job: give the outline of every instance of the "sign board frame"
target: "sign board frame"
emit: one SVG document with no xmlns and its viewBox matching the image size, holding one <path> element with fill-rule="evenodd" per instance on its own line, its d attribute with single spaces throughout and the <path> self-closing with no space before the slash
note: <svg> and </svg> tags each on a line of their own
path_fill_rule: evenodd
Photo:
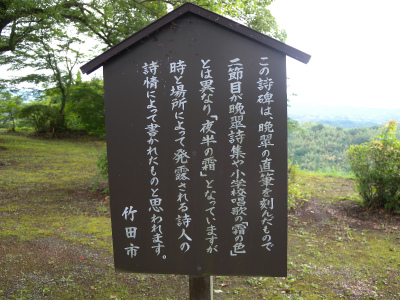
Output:
<svg viewBox="0 0 400 300">
<path fill-rule="evenodd" d="M 286 88 L 286 54 L 282 49 L 304 57 L 308 55 L 279 44 L 280 49 L 266 45 L 257 38 L 243 34 L 247 30 L 224 18 L 216 24 L 215 15 L 190 4 L 186 4 L 159 22 L 156 28 L 139 38 L 132 36 L 129 43 L 116 47 L 112 56 L 107 52 L 81 69 L 91 71 L 100 65 L 104 66 L 105 105 L 113 237 L 116 270 L 128 272 L 185 274 L 190 275 L 221 275 L 286 276 L 287 260 L 287 135 Z M 239 30 L 231 30 L 234 24 Z"/>
</svg>

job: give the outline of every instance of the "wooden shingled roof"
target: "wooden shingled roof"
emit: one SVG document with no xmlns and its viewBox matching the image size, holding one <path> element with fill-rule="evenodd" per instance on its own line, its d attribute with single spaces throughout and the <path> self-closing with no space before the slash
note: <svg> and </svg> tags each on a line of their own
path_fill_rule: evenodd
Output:
<svg viewBox="0 0 400 300">
<path fill-rule="evenodd" d="M 159 29 L 163 26 L 173 21 L 180 16 L 191 13 L 211 21 L 217 24 L 235 32 L 274 49 L 301 62 L 306 63 L 310 60 L 311 56 L 264 34 L 260 33 L 256 31 L 229 19 L 205 9 L 191 3 L 186 3 L 139 31 L 129 37 L 115 46 L 104 52 L 81 67 L 81 71 L 86 74 L 89 74 L 99 68 L 111 58 L 117 55 L 121 52 Z"/>
</svg>

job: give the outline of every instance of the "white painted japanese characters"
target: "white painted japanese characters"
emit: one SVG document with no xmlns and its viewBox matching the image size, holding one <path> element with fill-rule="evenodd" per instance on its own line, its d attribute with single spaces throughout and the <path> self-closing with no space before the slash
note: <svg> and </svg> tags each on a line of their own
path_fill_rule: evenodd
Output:
<svg viewBox="0 0 400 300">
<path fill-rule="evenodd" d="M 142 67 L 142 71 L 145 76 L 143 84 L 146 90 L 146 98 L 148 115 L 146 119 L 149 121 L 145 129 L 148 136 L 146 153 L 148 160 L 149 171 L 151 175 L 151 179 L 149 183 L 149 187 L 151 191 L 151 197 L 149 200 L 149 211 L 152 212 L 151 220 L 152 226 L 151 230 L 152 240 L 152 245 L 151 247 L 157 255 L 160 255 L 164 246 L 163 237 L 163 218 L 162 214 L 163 210 L 162 203 L 163 199 L 159 197 L 159 183 L 158 170 L 159 166 L 158 159 L 158 146 L 159 142 L 158 138 L 158 134 L 160 126 L 157 122 L 158 110 L 156 101 L 157 101 L 156 93 L 159 81 L 157 77 L 157 71 L 159 67 L 158 63 L 155 60 L 148 63 L 145 62 Z"/>
<path fill-rule="evenodd" d="M 181 232 L 178 241 L 180 250 L 186 252 L 190 250 L 192 238 L 189 235 L 189 227 L 192 220 L 188 207 L 189 198 L 187 194 L 187 183 L 190 179 L 188 176 L 188 162 L 190 158 L 186 150 L 185 143 L 186 134 L 185 123 L 185 104 L 187 103 L 186 94 L 187 91 L 183 82 L 186 65 L 184 61 L 180 60 L 176 62 L 170 62 L 170 73 L 174 78 L 175 83 L 172 86 L 170 91 L 171 101 L 171 108 L 175 124 L 174 131 L 176 132 L 173 134 L 176 147 L 173 159 L 175 166 L 174 174 L 176 183 L 178 187 L 178 193 L 176 200 L 179 205 L 176 221 L 177 226 L 181 229 Z"/>
<path fill-rule="evenodd" d="M 263 226 L 262 247 L 269 251 L 274 246 L 272 239 L 270 228 L 273 224 L 274 214 L 273 216 L 274 200 L 270 194 L 272 192 L 274 177 L 274 171 L 271 167 L 272 159 L 270 155 L 270 150 L 274 145 L 272 140 L 274 131 L 273 126 L 273 115 L 271 105 L 274 102 L 271 90 L 274 83 L 273 80 L 269 74 L 268 61 L 268 57 L 261 57 L 259 64 L 259 79 L 257 82 L 260 93 L 258 96 L 257 103 L 259 105 L 262 122 L 258 125 L 260 159 L 259 172 L 260 179 L 259 181 L 262 188 L 262 198 L 260 202 L 260 208 L 262 215 L 261 225 Z"/>
<path fill-rule="evenodd" d="M 243 102 L 242 82 L 244 74 L 244 68 L 239 58 L 231 59 L 228 65 L 228 79 L 230 86 L 230 103 L 229 107 L 230 125 L 229 141 L 231 145 L 230 155 L 231 163 L 234 169 L 231 175 L 231 202 L 232 204 L 231 213 L 234 217 L 234 224 L 232 227 L 232 233 L 235 237 L 235 242 L 230 253 L 231 257 L 240 254 L 246 254 L 246 246 L 244 240 L 246 234 L 246 230 L 248 226 L 246 198 L 247 194 L 246 189 L 247 184 L 246 175 L 241 168 L 245 162 L 246 154 L 243 150 L 243 145 L 245 141 L 246 130 L 245 119 L 245 108 Z"/>
<path fill-rule="evenodd" d="M 274 199 L 275 174 L 273 153 L 275 128 L 274 112 L 274 80 L 267 57 L 258 57 L 257 68 L 251 68 L 239 57 L 234 57 L 222 62 L 205 57 L 189 62 L 179 59 L 169 61 L 152 60 L 142 63 L 140 71 L 142 94 L 146 96 L 139 100 L 145 102 L 145 120 L 142 129 L 146 135 L 146 145 L 137 145 L 146 159 L 144 170 L 148 179 L 144 186 L 148 198 L 136 200 L 148 202 L 146 208 L 139 211 L 134 202 L 123 209 L 121 216 L 129 225 L 125 227 L 126 246 L 124 250 L 129 258 L 136 259 L 141 251 L 152 251 L 154 256 L 168 261 L 168 253 L 178 251 L 185 256 L 194 251 L 194 245 L 201 245 L 205 256 L 224 255 L 234 258 L 248 255 L 251 247 L 261 247 L 266 254 L 274 250 L 274 209 L 277 201 L 286 201 L 286 199 Z M 192 121 L 187 108 L 195 102 L 199 109 L 196 113 L 196 144 L 189 143 L 188 131 Z M 164 127 L 170 151 L 167 160 L 159 158 L 164 151 L 160 132 Z M 135 216 L 143 213 L 149 215 L 148 226 L 135 222 Z M 136 243 L 139 233 L 149 237 L 146 245 Z M 249 197 L 249 185 L 257 187 L 257 196 Z M 249 217 L 249 207 L 256 207 L 258 218 Z M 223 181 L 230 195 L 223 196 L 219 189 Z M 173 224 L 178 232 L 175 236 L 168 236 L 168 229 Z M 256 112 L 256 127 L 249 116 L 248 110 Z M 222 70 L 226 77 L 215 79 L 215 70 Z M 164 211 L 170 206 L 174 207 L 173 217 Z M 222 254 L 220 244 L 229 239 L 229 245 L 224 247 Z M 250 157 L 258 164 L 248 168 Z M 229 237 L 222 229 L 223 225 L 229 227 Z M 263 234 L 254 238 L 254 228 Z M 196 86 L 196 90 L 188 90 L 188 85 Z M 217 94 L 226 96 L 223 100 L 216 98 Z M 162 181 L 168 181 L 168 186 L 162 185 Z M 201 213 L 197 212 L 195 207 L 201 207 Z M 170 170 L 166 178 L 164 169 Z M 201 237 L 196 236 L 195 232 L 201 232 Z M 194 229 L 202 223 L 200 230 Z M 188 76 L 188 71 L 196 75 Z M 250 81 L 246 77 L 258 79 Z M 190 186 L 195 181 L 198 186 Z M 165 242 L 172 239 L 172 243 Z"/>
<path fill-rule="evenodd" d="M 215 89 L 213 85 L 214 82 L 212 72 L 212 63 L 210 59 L 201 59 L 200 84 L 200 98 L 203 104 L 202 111 L 203 109 L 204 122 L 201 127 L 201 144 L 203 152 L 200 176 L 203 181 L 202 191 L 205 186 L 204 201 L 206 201 L 207 205 L 205 212 L 206 224 L 207 224 L 206 229 L 207 253 L 218 252 L 218 232 L 216 224 L 216 220 L 215 209 L 218 197 L 214 188 L 215 180 L 216 161 L 214 154 L 216 144 L 214 124 L 218 121 L 218 116 L 212 114 L 212 109 L 214 102 L 213 98 Z"/>
</svg>

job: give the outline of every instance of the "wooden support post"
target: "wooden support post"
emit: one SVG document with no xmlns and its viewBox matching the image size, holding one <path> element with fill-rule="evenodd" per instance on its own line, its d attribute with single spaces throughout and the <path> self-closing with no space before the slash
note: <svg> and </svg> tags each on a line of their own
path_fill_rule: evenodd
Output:
<svg viewBox="0 0 400 300">
<path fill-rule="evenodd" d="M 189 286 L 190 300 L 213 300 L 213 280 L 212 276 L 189 276 Z"/>
</svg>

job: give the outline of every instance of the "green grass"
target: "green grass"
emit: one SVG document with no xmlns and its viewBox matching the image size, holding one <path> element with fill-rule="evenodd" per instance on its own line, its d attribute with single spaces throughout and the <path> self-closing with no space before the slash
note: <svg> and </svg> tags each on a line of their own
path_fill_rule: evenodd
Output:
<svg viewBox="0 0 400 300">
<path fill-rule="evenodd" d="M 2 135 L 1 139 L 3 150 L 0 152 L 5 156 L 3 160 L 9 168 L 2 168 L 2 186 L 3 190 L 27 189 L 36 188 L 47 188 L 55 189 L 59 188 L 82 186 L 82 184 L 87 184 L 97 170 L 95 163 L 105 142 L 100 141 L 78 142 L 71 140 L 43 140 L 12 135 Z"/>
<path fill-rule="evenodd" d="M 358 194 L 354 188 L 355 181 L 351 176 L 341 177 L 336 176 L 332 176 L 329 174 L 321 172 L 319 173 L 304 171 L 300 171 L 296 182 L 300 187 L 301 192 L 302 192 L 306 199 L 318 198 L 323 199 L 323 202 L 327 203 L 331 203 L 345 199 L 350 199 L 356 201 L 361 200 Z"/>
<path fill-rule="evenodd" d="M 0 299 L 188 299 L 188 276 L 116 273 L 113 266 L 112 253 L 111 222 L 107 196 L 100 191 L 92 191 L 91 181 L 98 171 L 95 164 L 104 146 L 104 141 L 89 139 L 75 139 L 55 140 L 31 138 L 25 135 L 0 134 Z M 214 276 L 214 299 L 400 299 L 400 216 L 361 208 L 358 203 L 359 197 L 354 189 L 354 179 L 299 171 L 296 184 L 300 197 L 294 201 L 289 218 L 288 277 L 282 278 Z"/>
</svg>

